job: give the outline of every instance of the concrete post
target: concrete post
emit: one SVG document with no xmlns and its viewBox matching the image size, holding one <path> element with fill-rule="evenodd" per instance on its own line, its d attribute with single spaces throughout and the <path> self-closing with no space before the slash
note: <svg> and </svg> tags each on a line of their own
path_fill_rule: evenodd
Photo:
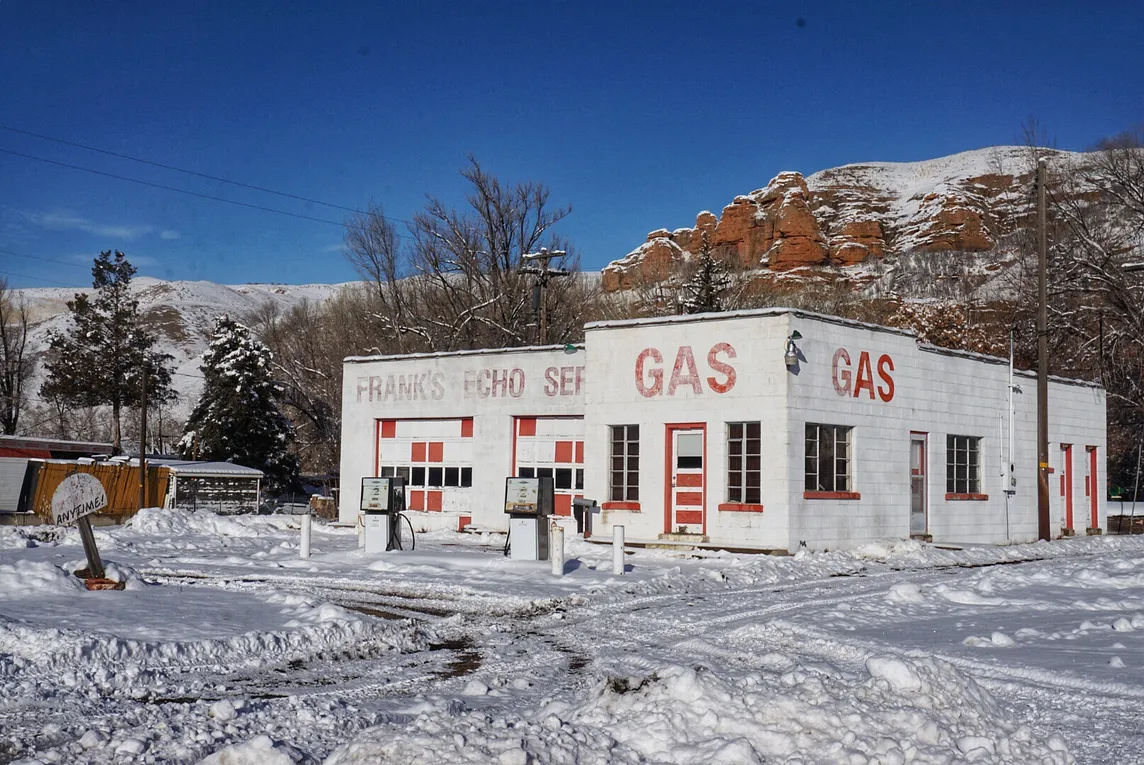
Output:
<svg viewBox="0 0 1144 765">
<path fill-rule="evenodd" d="M 308 511 L 302 518 L 301 529 L 300 557 L 307 560 L 310 556 L 311 540 L 311 526 L 312 520 L 311 515 Z"/>
<path fill-rule="evenodd" d="M 552 574 L 556 576 L 564 576 L 565 555 L 564 544 L 564 531 L 563 527 L 554 523 L 550 527 L 550 557 Z"/>
<path fill-rule="evenodd" d="M 613 558 L 612 571 L 613 575 L 624 575 L 625 527 L 621 525 L 613 526 Z"/>
</svg>

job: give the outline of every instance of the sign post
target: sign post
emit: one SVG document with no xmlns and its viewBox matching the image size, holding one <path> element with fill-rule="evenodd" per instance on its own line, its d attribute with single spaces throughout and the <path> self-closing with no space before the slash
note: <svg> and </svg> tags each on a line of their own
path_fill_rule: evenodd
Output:
<svg viewBox="0 0 1144 765">
<path fill-rule="evenodd" d="M 101 482 L 93 475 L 85 473 L 73 473 L 65 478 L 56 489 L 52 496 L 51 504 L 53 520 L 58 525 L 77 524 L 88 563 L 88 570 L 91 578 L 104 579 L 105 573 L 88 517 L 107 505 L 106 493 Z"/>
</svg>

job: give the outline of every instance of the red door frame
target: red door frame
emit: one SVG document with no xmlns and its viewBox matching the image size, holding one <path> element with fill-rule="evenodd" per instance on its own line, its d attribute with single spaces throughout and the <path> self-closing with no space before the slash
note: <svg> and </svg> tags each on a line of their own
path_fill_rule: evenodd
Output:
<svg viewBox="0 0 1144 765">
<path fill-rule="evenodd" d="M 1061 489 L 1064 499 L 1065 521 L 1065 529 L 1074 530 L 1074 516 L 1072 470 L 1072 444 L 1061 444 L 1063 462 L 1061 479 Z"/>
<path fill-rule="evenodd" d="M 1099 519 L 1098 518 L 1098 495 L 1097 446 L 1086 446 L 1089 458 L 1089 472 L 1090 478 L 1088 483 L 1090 502 L 1090 528 L 1098 528 Z"/>
<path fill-rule="evenodd" d="M 922 446 L 920 474 L 923 479 L 923 494 L 922 499 L 925 522 L 925 528 L 924 533 L 928 533 L 928 477 L 928 432 L 914 431 L 910 431 L 910 445 L 912 451 L 912 444 L 916 436 L 920 436 L 920 441 Z M 907 521 L 909 535 L 913 533 L 911 520 L 908 516 Z M 914 476 L 912 465 L 911 464 L 910 469 L 911 481 Z M 909 509 L 912 515 L 912 507 Z"/>
<path fill-rule="evenodd" d="M 707 422 L 693 422 L 689 423 L 665 423 L 665 444 L 664 448 L 665 458 L 664 491 L 665 496 L 664 505 L 664 534 L 673 533 L 672 526 L 674 502 L 673 489 L 671 479 L 674 472 L 674 432 L 681 430 L 700 430 L 703 434 L 703 467 L 702 480 L 703 484 L 702 509 L 702 534 L 707 535 L 707 518 L 706 507 L 708 464 L 707 459 Z"/>
</svg>

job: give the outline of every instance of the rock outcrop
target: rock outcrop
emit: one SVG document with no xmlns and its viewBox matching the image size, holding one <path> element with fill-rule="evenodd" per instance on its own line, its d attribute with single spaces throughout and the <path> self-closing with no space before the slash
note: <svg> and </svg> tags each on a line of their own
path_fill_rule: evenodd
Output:
<svg viewBox="0 0 1144 765">
<path fill-rule="evenodd" d="M 825 170 L 805 178 L 798 172 L 780 172 L 766 187 L 735 198 L 717 217 L 707 210 L 698 214 L 694 228 L 652 231 L 642 246 L 604 268 L 602 283 L 606 291 L 624 290 L 670 280 L 700 250 L 705 232 L 715 255 L 738 268 L 758 271 L 760 275 L 799 269 L 850 268 L 858 278 L 867 262 L 906 252 L 940 253 L 954 251 L 987 252 L 996 249 L 1003 234 L 1025 224 L 1030 212 L 1031 176 L 1023 147 L 997 147 L 924 162 L 860 164 Z"/>
</svg>

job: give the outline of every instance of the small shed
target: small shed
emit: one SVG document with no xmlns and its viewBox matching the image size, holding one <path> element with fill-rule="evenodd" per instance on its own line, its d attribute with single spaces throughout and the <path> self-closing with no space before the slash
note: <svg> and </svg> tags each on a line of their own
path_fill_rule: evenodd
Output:
<svg viewBox="0 0 1144 765">
<path fill-rule="evenodd" d="M 148 462 L 166 467 L 172 472 L 166 502 L 166 507 L 189 509 L 208 509 L 223 513 L 256 512 L 261 504 L 261 482 L 264 475 L 260 470 L 228 462 L 210 462 L 156 459 L 152 458 Z"/>
</svg>

